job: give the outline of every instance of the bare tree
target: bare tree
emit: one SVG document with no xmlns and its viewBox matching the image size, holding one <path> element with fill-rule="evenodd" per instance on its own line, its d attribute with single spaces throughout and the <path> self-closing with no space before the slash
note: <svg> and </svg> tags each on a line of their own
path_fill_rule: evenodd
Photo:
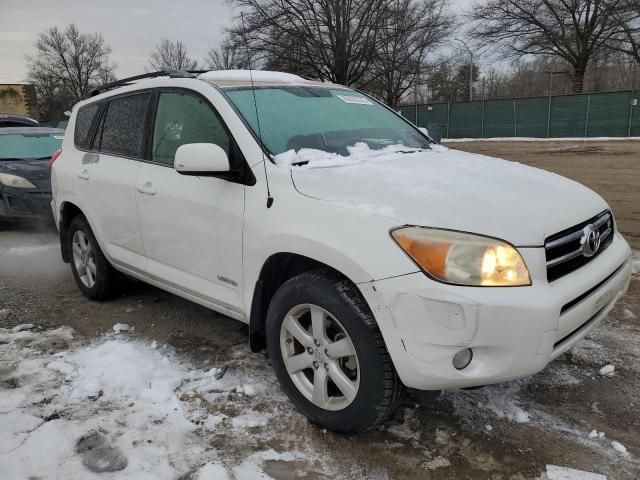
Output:
<svg viewBox="0 0 640 480">
<path fill-rule="evenodd" d="M 225 39 L 216 47 L 210 49 L 205 60 L 205 62 L 208 68 L 215 70 L 245 69 L 250 67 L 251 63 L 247 53 L 246 48 L 243 49 L 242 45 L 235 44 L 229 39 Z"/>
<path fill-rule="evenodd" d="M 198 62 L 190 57 L 184 43 L 180 41 L 173 42 L 166 38 L 162 38 L 160 42 L 151 53 L 148 62 L 149 67 L 152 71 L 175 70 L 196 70 L 198 66 Z"/>
<path fill-rule="evenodd" d="M 620 12 L 616 19 L 619 23 L 622 31 L 619 35 L 613 38 L 609 44 L 610 48 L 615 51 L 621 52 L 632 57 L 638 63 L 640 63 L 640 0 L 629 0 L 630 4 L 627 8 Z"/>
<path fill-rule="evenodd" d="M 476 4 L 470 14 L 476 26 L 472 31 L 472 36 L 487 43 L 496 43 L 507 54 L 518 56 L 525 55 L 541 55 L 559 57 L 568 63 L 573 68 L 573 92 L 578 93 L 583 91 L 585 73 L 594 55 L 601 50 L 613 39 L 623 34 L 622 24 L 631 16 L 629 0 L 488 0 L 485 4 Z"/>
<path fill-rule="evenodd" d="M 380 90 L 380 95 L 389 106 L 396 106 L 404 94 L 416 84 L 421 71 L 425 69 L 426 55 L 442 44 L 450 34 L 454 24 L 454 18 L 448 11 L 448 0 L 395 0 L 390 7 L 380 33 L 381 39 L 370 69 L 371 81 L 364 84 L 364 89 L 374 85 L 374 90 Z"/>
<path fill-rule="evenodd" d="M 367 75 L 375 54 L 381 43 L 381 33 L 389 7 L 394 0 L 231 0 L 231 4 L 245 12 L 244 21 L 238 23 L 231 31 L 234 41 L 238 44 L 244 43 L 251 52 L 260 54 L 265 62 L 269 57 L 312 73 L 316 78 L 348 85 L 357 84 Z"/>
<path fill-rule="evenodd" d="M 28 77 L 35 85 L 41 108 L 45 112 L 53 113 L 52 109 L 60 110 L 60 106 L 55 107 L 53 100 L 67 98 L 72 104 L 87 97 L 93 88 L 102 83 L 106 79 L 112 79 L 115 66 L 109 61 L 110 48 L 105 45 L 103 37 L 98 33 L 80 33 L 75 25 L 71 24 L 63 30 L 53 27 L 39 34 L 35 44 L 37 55 L 26 57 L 29 69 Z"/>
</svg>

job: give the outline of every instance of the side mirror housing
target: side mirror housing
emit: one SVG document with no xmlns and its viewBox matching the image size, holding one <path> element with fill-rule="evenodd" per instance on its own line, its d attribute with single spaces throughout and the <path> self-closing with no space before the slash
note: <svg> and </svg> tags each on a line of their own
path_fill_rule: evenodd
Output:
<svg viewBox="0 0 640 480">
<path fill-rule="evenodd" d="M 222 173 L 230 171 L 230 165 L 228 157 L 226 153 L 220 146 L 210 143 L 193 143 L 182 145 L 177 149 L 174 160 L 174 167 L 177 172 L 184 175 L 207 176 L 216 176 Z"/>
</svg>

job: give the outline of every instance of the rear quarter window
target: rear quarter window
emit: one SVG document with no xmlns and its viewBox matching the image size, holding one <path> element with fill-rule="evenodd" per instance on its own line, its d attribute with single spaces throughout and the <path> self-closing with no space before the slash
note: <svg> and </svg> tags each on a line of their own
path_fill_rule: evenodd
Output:
<svg viewBox="0 0 640 480">
<path fill-rule="evenodd" d="M 150 95 L 146 93 L 118 97 L 110 100 L 102 124 L 99 148 L 101 152 L 109 153 L 114 155 L 141 158 L 143 153 L 145 119 Z"/>
<path fill-rule="evenodd" d="M 91 140 L 92 126 L 102 103 L 97 102 L 81 107 L 78 111 L 76 118 L 74 137 L 74 145 L 78 148 L 89 150 L 91 147 Z"/>
</svg>

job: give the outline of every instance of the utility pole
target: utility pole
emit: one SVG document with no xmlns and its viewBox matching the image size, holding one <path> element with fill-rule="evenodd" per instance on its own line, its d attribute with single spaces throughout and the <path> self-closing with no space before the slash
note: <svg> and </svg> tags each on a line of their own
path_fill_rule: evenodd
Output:
<svg viewBox="0 0 640 480">
<path fill-rule="evenodd" d="M 543 72 L 549 74 L 549 90 L 548 107 L 547 124 L 546 137 L 549 138 L 550 132 L 551 109 L 552 99 L 553 75 L 563 73 L 568 74 L 569 72 L 565 70 L 561 71 L 547 71 Z"/>
<path fill-rule="evenodd" d="M 473 52 L 469 47 L 467 43 L 463 39 L 455 38 L 454 40 L 461 43 L 464 47 L 468 53 L 470 58 L 469 71 L 469 101 L 473 101 L 473 82 L 474 56 Z"/>
</svg>

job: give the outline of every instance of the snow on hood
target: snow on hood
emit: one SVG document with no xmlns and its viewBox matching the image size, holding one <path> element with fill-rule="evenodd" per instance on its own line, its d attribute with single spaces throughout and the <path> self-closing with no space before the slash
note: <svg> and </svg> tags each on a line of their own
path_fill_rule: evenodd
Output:
<svg viewBox="0 0 640 480">
<path fill-rule="evenodd" d="M 297 151 L 293 150 L 289 150 L 280 154 L 275 156 L 275 163 L 282 166 L 292 166 L 302 168 L 324 168 L 350 166 L 372 161 L 376 161 L 393 160 L 399 154 L 405 154 L 412 155 L 426 151 L 425 149 L 409 147 L 397 144 L 388 146 L 381 149 L 371 149 L 366 143 L 359 142 L 354 145 L 346 148 L 350 155 L 345 156 L 335 153 L 327 152 L 315 149 L 303 148 Z M 449 150 L 444 147 L 437 145 L 432 145 L 430 150 L 437 151 Z"/>
<path fill-rule="evenodd" d="M 345 156 L 308 149 L 285 152 L 275 157 L 276 164 L 291 169 L 293 181 L 297 190 L 304 195 L 345 205 L 368 205 L 368 212 L 391 212 L 395 225 L 409 224 L 468 231 L 501 238 L 519 246 L 541 246 L 546 237 L 583 221 L 606 209 L 607 205 L 602 198 L 586 187 L 556 174 L 509 161 L 449 149 L 435 144 L 428 150 L 395 145 L 374 151 L 362 143 L 348 148 L 349 155 Z"/>
</svg>

